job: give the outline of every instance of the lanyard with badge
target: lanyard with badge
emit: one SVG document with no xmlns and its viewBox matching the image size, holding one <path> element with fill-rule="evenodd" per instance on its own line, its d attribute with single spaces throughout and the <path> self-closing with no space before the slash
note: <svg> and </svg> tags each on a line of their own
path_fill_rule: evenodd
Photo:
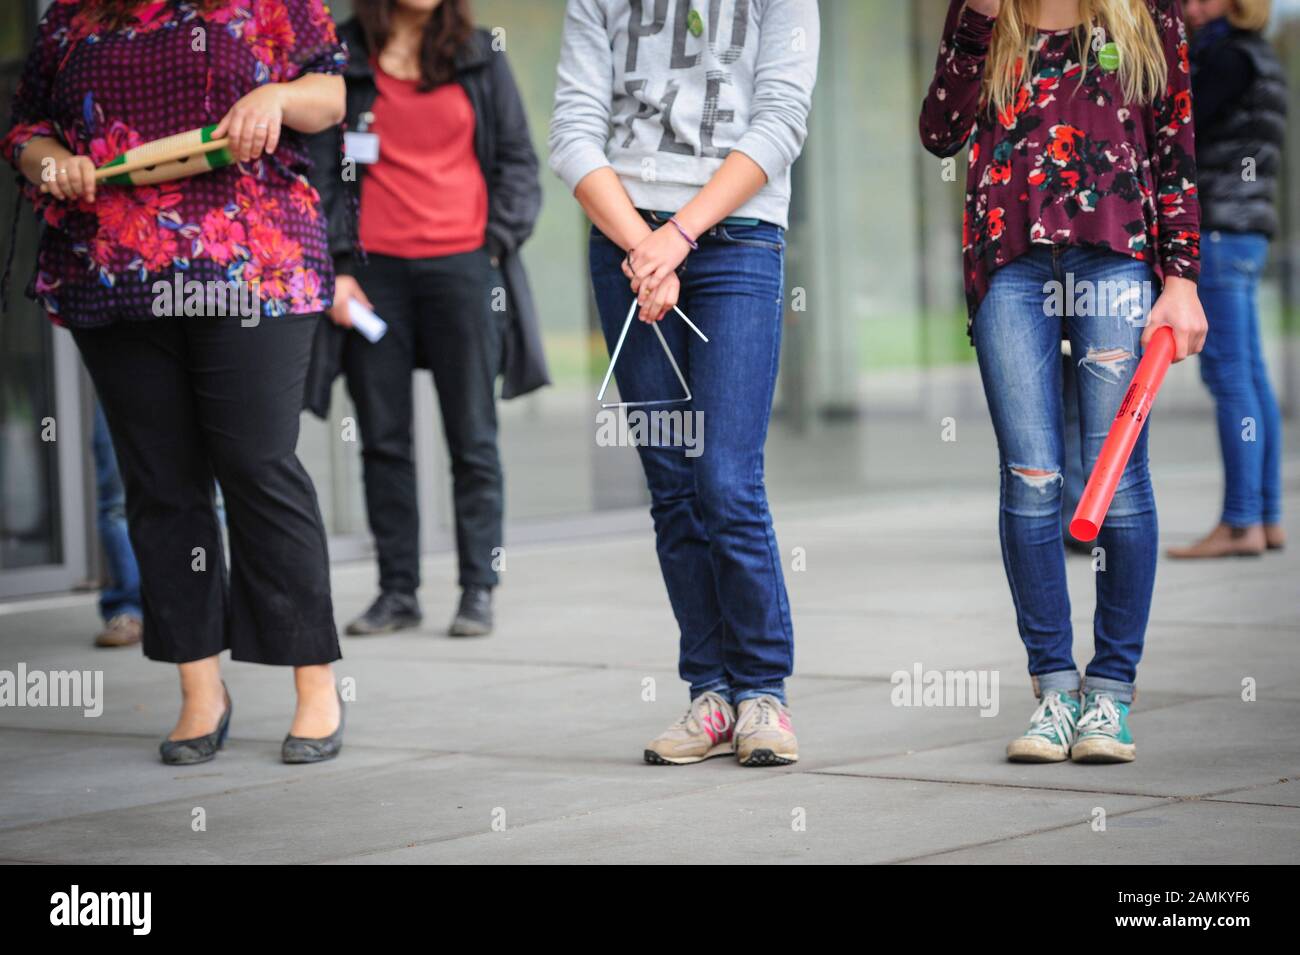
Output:
<svg viewBox="0 0 1300 955">
<path fill-rule="evenodd" d="M 374 121 L 374 113 L 368 110 L 360 115 L 357 130 L 344 132 L 344 156 L 356 163 L 368 165 L 377 163 L 380 155 L 379 136 L 369 129 Z"/>
</svg>

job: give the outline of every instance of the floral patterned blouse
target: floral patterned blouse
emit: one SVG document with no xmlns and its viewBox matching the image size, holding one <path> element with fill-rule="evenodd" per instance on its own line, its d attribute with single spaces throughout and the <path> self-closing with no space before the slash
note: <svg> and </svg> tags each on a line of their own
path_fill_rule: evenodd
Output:
<svg viewBox="0 0 1300 955">
<path fill-rule="evenodd" d="M 952 0 L 934 78 L 922 110 L 920 129 L 923 145 L 938 156 L 953 156 L 970 141 L 963 233 L 964 275 L 970 322 L 986 294 L 992 273 L 1036 245 L 1085 245 L 1107 249 L 1151 263 L 1157 275 L 1196 279 L 1199 273 L 1199 221 L 1187 38 L 1177 0 L 1145 0 L 1164 43 L 1169 76 L 1165 93 L 1149 105 L 1125 105 L 1118 72 L 1103 68 L 1113 64 L 1107 38 L 1097 36 L 1086 52 L 1086 71 L 1074 30 L 1039 32 L 1033 43 L 1033 71 L 1010 106 L 996 117 L 980 106 L 981 80 L 995 21 Z"/>
<path fill-rule="evenodd" d="M 286 127 L 274 156 L 151 187 L 98 185 L 95 203 L 57 201 L 21 180 L 44 225 L 35 274 L 27 290 L 58 324 L 83 327 L 154 316 L 154 282 L 241 282 L 258 289 L 264 316 L 317 312 L 327 307 L 334 280 L 317 195 L 305 176 L 309 168 L 304 136 Z M 55 0 L 43 19 L 14 100 L 12 125 L 0 144 L 0 152 L 13 165 L 31 138 L 56 136 L 76 154 L 89 156 L 97 166 L 140 144 L 217 122 L 238 99 L 262 83 L 290 81 L 306 72 L 340 73 L 347 59 L 322 0 L 231 0 L 206 13 L 193 3 L 170 0 L 147 8 L 120 30 L 95 29 L 75 0 Z"/>
</svg>

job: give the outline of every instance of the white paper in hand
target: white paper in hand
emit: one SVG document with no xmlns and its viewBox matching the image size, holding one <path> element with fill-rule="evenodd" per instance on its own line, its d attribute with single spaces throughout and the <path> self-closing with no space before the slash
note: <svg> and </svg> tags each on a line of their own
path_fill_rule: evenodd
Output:
<svg viewBox="0 0 1300 955">
<path fill-rule="evenodd" d="M 368 308 L 355 298 L 351 298 L 348 303 L 348 312 L 353 328 L 373 344 L 381 339 L 387 331 L 387 325 L 375 312 Z"/>
</svg>

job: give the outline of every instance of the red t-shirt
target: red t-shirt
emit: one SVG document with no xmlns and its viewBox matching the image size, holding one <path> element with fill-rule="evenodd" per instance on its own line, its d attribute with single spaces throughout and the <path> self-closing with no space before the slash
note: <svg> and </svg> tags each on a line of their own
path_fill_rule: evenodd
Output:
<svg viewBox="0 0 1300 955">
<path fill-rule="evenodd" d="M 448 83 L 421 93 L 416 82 L 391 77 L 372 62 L 378 94 L 373 107 L 374 119 L 369 131 L 379 136 L 379 161 L 368 167 L 362 180 L 359 234 L 361 245 L 369 252 L 404 258 L 440 257 L 472 251 L 484 246 L 488 209 L 487 187 L 474 148 L 476 118 L 470 100 L 460 83 Z"/>
</svg>

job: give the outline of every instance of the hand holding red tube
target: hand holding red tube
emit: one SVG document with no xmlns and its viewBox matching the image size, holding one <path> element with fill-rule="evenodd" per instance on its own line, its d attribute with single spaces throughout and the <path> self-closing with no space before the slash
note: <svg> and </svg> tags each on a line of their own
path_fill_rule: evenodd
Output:
<svg viewBox="0 0 1300 955">
<path fill-rule="evenodd" d="M 1171 326 L 1160 326 L 1152 335 L 1105 441 L 1070 524 L 1070 534 L 1078 540 L 1088 543 L 1096 538 L 1137 440 L 1176 352 L 1175 334 Z"/>
</svg>

